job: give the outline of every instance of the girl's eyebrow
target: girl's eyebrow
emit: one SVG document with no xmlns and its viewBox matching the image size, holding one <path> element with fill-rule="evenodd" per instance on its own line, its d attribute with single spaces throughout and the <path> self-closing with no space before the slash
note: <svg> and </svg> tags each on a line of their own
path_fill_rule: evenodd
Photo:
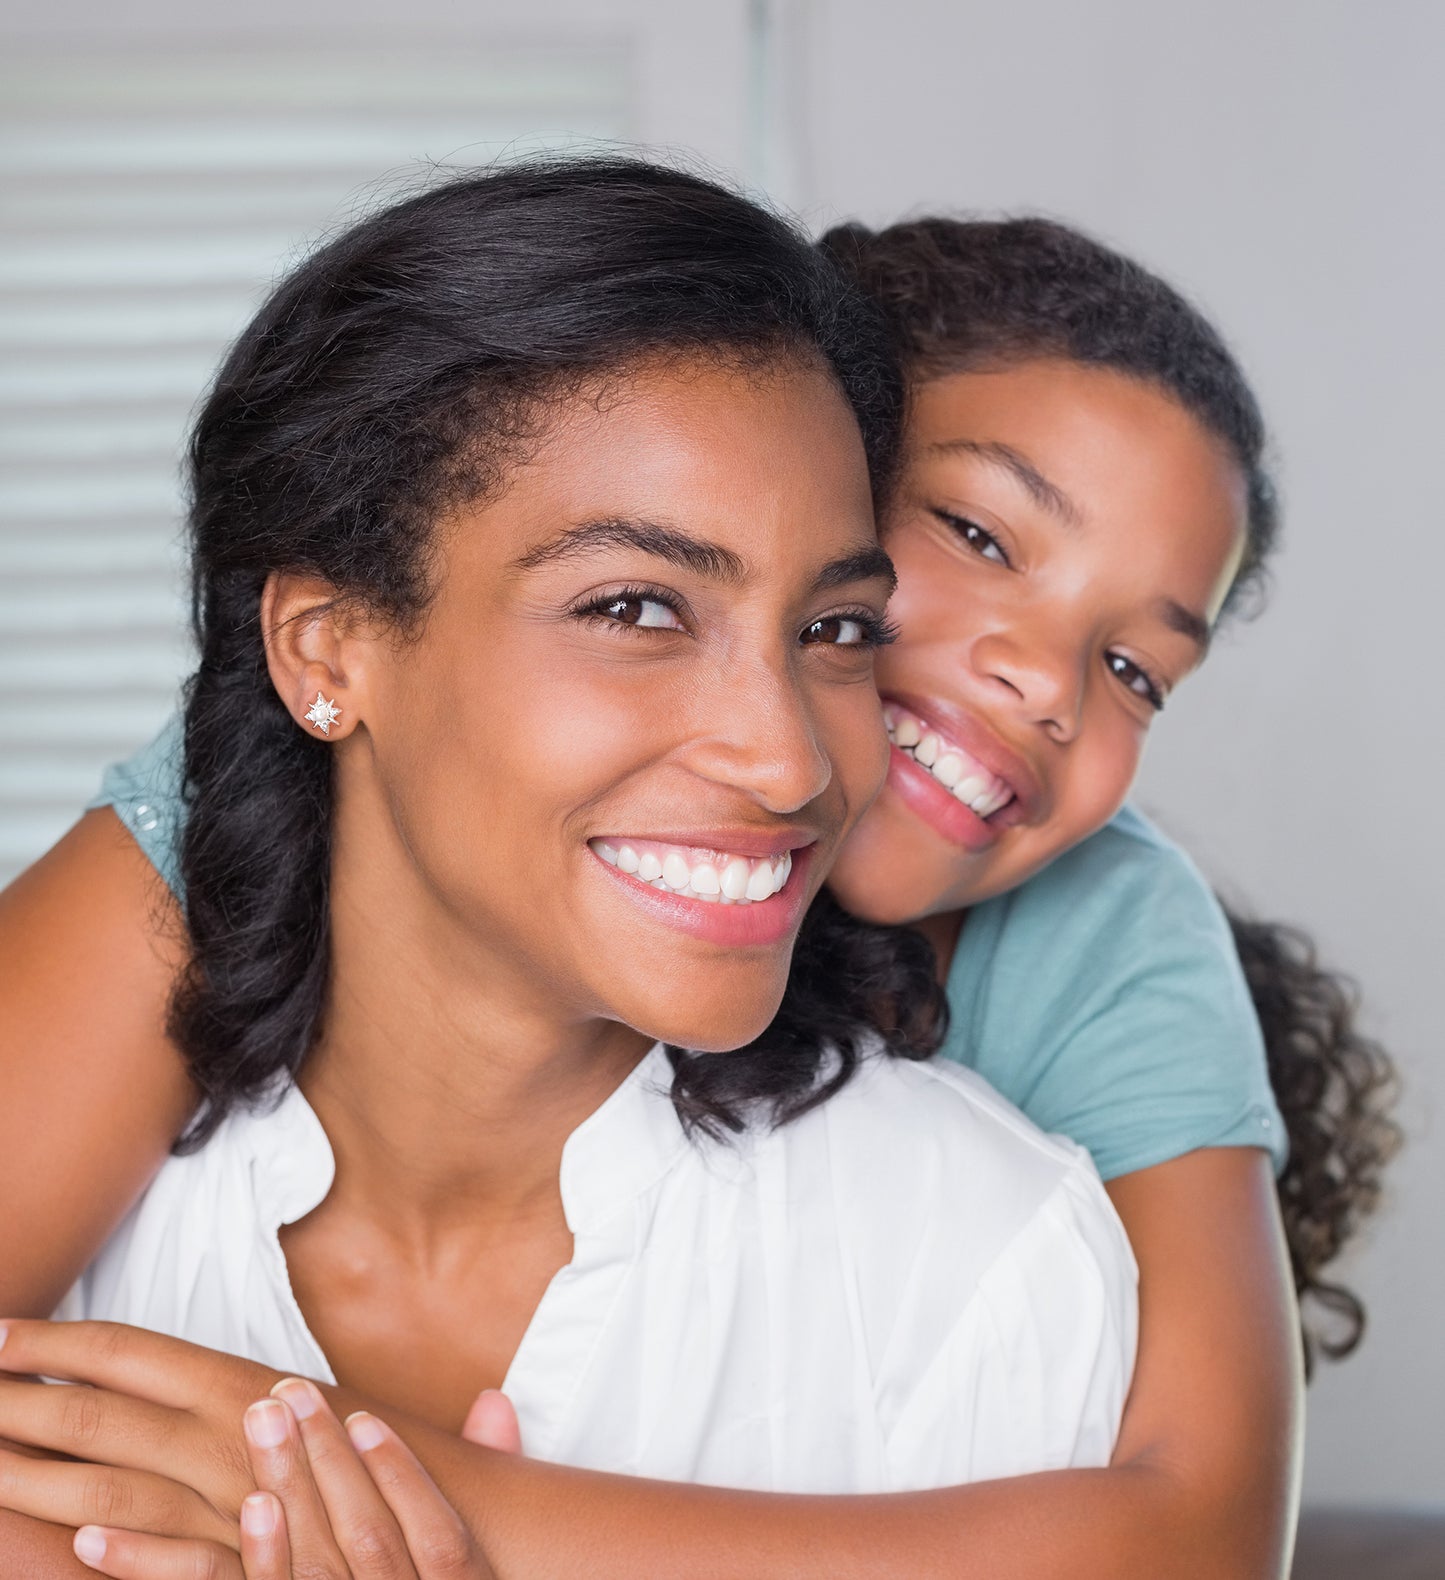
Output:
<svg viewBox="0 0 1445 1580">
<path fill-rule="evenodd" d="M 1192 640 L 1199 648 L 1202 657 L 1208 653 L 1212 640 L 1213 630 L 1206 620 L 1174 599 L 1166 597 L 1160 600 L 1156 607 L 1159 616 L 1170 629 Z"/>
<path fill-rule="evenodd" d="M 978 441 L 962 438 L 929 444 L 928 449 L 934 453 L 967 453 L 1007 472 L 1021 484 L 1038 505 L 1055 515 L 1067 525 L 1075 527 L 1082 524 L 1083 513 L 1067 493 L 1045 476 L 1033 462 L 1013 447 L 998 441 Z"/>
</svg>

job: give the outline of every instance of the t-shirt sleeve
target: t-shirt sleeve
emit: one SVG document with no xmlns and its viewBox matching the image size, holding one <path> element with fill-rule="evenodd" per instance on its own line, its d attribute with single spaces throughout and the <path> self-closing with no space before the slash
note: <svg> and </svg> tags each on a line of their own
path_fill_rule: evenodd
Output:
<svg viewBox="0 0 1445 1580">
<path fill-rule="evenodd" d="M 957 1314 L 930 1364 L 918 1370 L 913 1387 L 887 1430 L 888 1456 L 894 1470 L 890 1490 L 985 1480 L 1046 1470 L 1104 1467 L 1111 1459 L 1133 1371 L 1137 1344 L 1137 1270 L 1124 1232 L 1088 1164 L 1082 1161 L 1067 1173 L 981 1279 L 976 1292 Z"/>
<path fill-rule="evenodd" d="M 955 1019 L 946 1053 L 974 1067 L 1043 1129 L 1067 1135 L 1087 1148 L 1105 1180 L 1153 1165 L 1202 1147 L 1242 1145 L 1267 1148 L 1281 1169 L 1287 1157 L 1287 1137 L 1269 1084 L 1262 1037 L 1226 918 L 1206 883 L 1187 856 L 1136 814 L 1128 812 L 1013 893 L 975 909 L 966 922 L 948 988 Z"/>
<path fill-rule="evenodd" d="M 117 814 L 173 893 L 180 895 L 179 848 L 184 815 L 183 784 L 183 729 L 180 714 L 174 714 L 155 738 L 125 761 L 106 768 L 99 793 L 89 804 L 90 809 L 109 807 Z"/>
</svg>

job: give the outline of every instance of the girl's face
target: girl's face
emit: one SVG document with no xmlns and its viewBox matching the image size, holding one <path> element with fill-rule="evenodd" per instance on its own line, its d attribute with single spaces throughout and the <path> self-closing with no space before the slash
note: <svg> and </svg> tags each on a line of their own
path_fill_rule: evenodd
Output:
<svg viewBox="0 0 1445 1580">
<path fill-rule="evenodd" d="M 900 577 L 892 608 L 902 639 L 880 656 L 876 672 L 892 744 L 886 788 L 850 840 L 829 880 L 842 903 L 857 915 L 893 924 L 958 910 L 1014 887 L 1108 821 L 1126 798 L 1150 726 L 1163 702 L 1200 661 L 1244 549 L 1246 500 L 1243 479 L 1222 445 L 1168 394 L 1118 373 L 1056 360 L 1037 360 L 1010 367 L 938 377 L 915 391 L 906 467 L 884 538 Z"/>
<path fill-rule="evenodd" d="M 354 849 L 399 936 L 425 936 L 428 953 L 550 1021 L 611 1020 L 695 1049 L 736 1048 L 763 1029 L 780 1002 L 797 927 L 844 837 L 883 781 L 889 752 L 873 678 L 873 650 L 892 583 L 892 567 L 877 543 L 864 453 L 854 417 L 832 380 L 808 366 L 750 371 L 669 363 L 580 395 L 498 494 L 447 523 L 438 545 L 437 592 L 418 639 L 369 648 L 362 729 L 342 741 L 337 864 Z"/>
</svg>

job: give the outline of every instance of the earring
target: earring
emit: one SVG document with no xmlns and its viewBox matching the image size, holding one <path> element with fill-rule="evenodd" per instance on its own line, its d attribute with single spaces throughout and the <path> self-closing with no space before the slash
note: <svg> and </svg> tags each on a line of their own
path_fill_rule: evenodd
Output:
<svg viewBox="0 0 1445 1580">
<path fill-rule="evenodd" d="M 325 735 L 329 737 L 330 726 L 340 717 L 341 710 L 335 706 L 334 701 L 325 699 L 323 694 L 319 689 L 316 699 L 306 713 L 305 718 L 314 725 Z"/>
</svg>

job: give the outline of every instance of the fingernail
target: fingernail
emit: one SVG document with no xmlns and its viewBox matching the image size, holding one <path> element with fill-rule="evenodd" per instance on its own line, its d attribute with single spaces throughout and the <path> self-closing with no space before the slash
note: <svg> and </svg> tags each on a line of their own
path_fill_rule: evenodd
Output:
<svg viewBox="0 0 1445 1580">
<path fill-rule="evenodd" d="M 8 1336 L 8 1326 L 0 1323 L 0 1349 L 3 1349 L 6 1340 Z"/>
<path fill-rule="evenodd" d="M 241 1523 L 246 1533 L 252 1537 L 263 1538 L 271 1536 L 276 1528 L 276 1501 L 270 1494 L 256 1493 L 245 1497 L 241 1509 Z"/>
<path fill-rule="evenodd" d="M 362 1411 L 347 1417 L 345 1424 L 351 1440 L 358 1450 L 365 1452 L 376 1448 L 384 1442 L 385 1435 L 381 1423 L 374 1417 Z"/>
<path fill-rule="evenodd" d="M 270 1449 L 280 1446 L 286 1440 L 288 1410 L 284 1404 L 268 1399 L 253 1404 L 247 1409 L 244 1419 L 245 1430 L 252 1443 L 259 1448 Z"/>
<path fill-rule="evenodd" d="M 273 1396 L 283 1399 L 297 1418 L 302 1421 L 313 1415 L 321 1404 L 321 1397 L 317 1389 L 304 1379 L 288 1378 L 275 1385 L 271 1391 Z"/>
<path fill-rule="evenodd" d="M 91 1565 L 97 1564 L 104 1559 L 107 1545 L 106 1538 L 100 1529 L 93 1527 L 81 1527 L 76 1533 L 73 1542 L 73 1551 L 80 1560 Z"/>
</svg>

